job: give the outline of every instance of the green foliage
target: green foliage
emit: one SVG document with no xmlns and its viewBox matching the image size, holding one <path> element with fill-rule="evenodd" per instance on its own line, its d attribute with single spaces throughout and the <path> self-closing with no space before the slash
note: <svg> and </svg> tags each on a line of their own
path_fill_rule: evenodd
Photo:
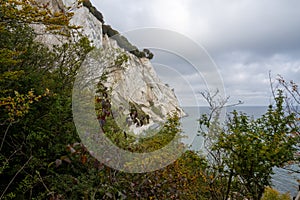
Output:
<svg viewBox="0 0 300 200">
<path fill-rule="evenodd" d="M 1 1 L 0 54 L 1 69 L 0 78 L 0 122 L 1 136 L 0 158 L 1 163 L 0 178 L 0 198 L 9 199 L 13 198 L 26 199 L 45 199 L 59 196 L 58 189 L 60 185 L 51 185 L 57 177 L 64 183 L 65 173 L 75 175 L 77 171 L 67 167 L 61 171 L 55 169 L 51 163 L 65 154 L 67 144 L 79 141 L 72 119 L 71 100 L 72 84 L 82 61 L 91 49 L 88 39 L 82 38 L 77 42 L 69 41 L 61 46 L 55 46 L 50 50 L 46 46 L 35 41 L 35 32 L 29 27 L 28 23 L 45 23 L 52 30 L 51 25 L 58 25 L 64 28 L 68 27 L 67 22 L 58 13 L 52 15 L 45 5 L 41 7 L 32 1 L 10 1 L 11 5 L 6 1 Z M 64 159 L 65 164 L 69 160 Z"/>
<path fill-rule="evenodd" d="M 294 145 L 297 141 L 295 135 L 298 130 L 294 125 L 295 116 L 285 114 L 282 107 L 283 101 L 281 94 L 277 96 L 275 108 L 270 107 L 267 113 L 257 120 L 252 120 L 248 116 L 234 112 L 225 129 L 212 125 L 209 117 L 203 118 L 202 124 L 221 132 L 213 146 L 213 153 L 219 152 L 220 164 L 212 165 L 204 158 L 192 151 L 187 151 L 171 165 L 153 172 L 137 174 L 129 174 L 112 169 L 97 161 L 80 141 L 72 117 L 72 87 L 80 65 L 92 48 L 87 38 L 83 37 L 76 42 L 69 38 L 64 44 L 49 48 L 35 41 L 36 34 L 28 24 L 35 23 L 46 24 L 47 31 L 68 35 L 71 31 L 68 23 L 71 13 L 52 13 L 46 5 L 39 5 L 31 0 L 6 0 L 1 2 L 0 13 L 0 112 L 0 199 L 190 199 L 217 199 L 225 196 L 233 198 L 242 196 L 257 199 L 261 196 L 264 187 L 269 184 L 273 166 L 280 166 L 293 159 Z M 165 146 L 171 141 L 179 142 L 177 147 L 185 148 L 181 142 L 179 118 L 176 114 L 170 116 L 159 133 L 151 137 L 139 139 L 133 135 L 124 136 L 124 132 L 118 126 L 112 116 L 108 117 L 106 124 L 103 128 L 105 133 L 117 146 L 132 152 L 152 152 Z M 126 54 L 119 54 L 111 65 L 123 67 L 129 59 Z M 105 87 L 105 73 L 98 86 L 98 93 L 110 93 L 110 89 Z M 119 41 L 125 49 L 136 49 L 122 36 Z M 147 49 L 142 52 L 134 51 L 138 56 L 152 58 L 153 54 Z M 116 35 L 116 31 L 104 25 L 104 32 L 111 36 Z M 263 198 L 275 198 L 271 190 L 267 189 Z M 93 13 L 97 13 L 88 1 L 83 2 Z M 139 106 L 131 105 L 141 115 L 145 115 Z M 102 107 L 96 104 L 96 110 Z M 129 163 L 133 166 L 138 163 Z"/>
<path fill-rule="evenodd" d="M 128 62 L 129 58 L 125 53 L 118 55 L 114 62 L 115 62 L 114 65 L 117 66 L 121 66 L 123 64 Z"/>
<path fill-rule="evenodd" d="M 154 54 L 148 49 L 143 49 L 144 54 L 145 52 L 145 57 L 149 59 L 150 61 L 154 56 Z"/>
<path fill-rule="evenodd" d="M 0 31 L 4 29 L 10 24 L 44 24 L 46 27 L 46 31 L 54 33 L 58 33 L 64 35 L 70 35 L 70 29 L 79 28 L 69 24 L 69 20 L 74 14 L 70 12 L 56 12 L 54 13 L 49 9 L 47 4 L 43 5 L 38 3 L 34 0 L 5 0 L 1 1 L 0 14 L 0 20 L 1 22 L 0 27 Z"/>
<path fill-rule="evenodd" d="M 284 80 L 285 79 L 281 76 L 279 74 L 276 80 L 277 81 L 277 85 L 273 85 L 272 83 L 272 91 L 274 95 L 275 91 L 273 90 L 281 90 L 283 93 L 284 98 L 285 102 L 285 108 L 286 112 L 295 114 L 296 119 L 295 124 L 295 126 L 300 126 L 300 106 L 299 108 L 300 102 L 300 93 L 299 86 L 296 82 L 292 80 L 288 81 Z"/>
<path fill-rule="evenodd" d="M 13 23 L 9 20 L 1 24 L 0 63 L 1 61 L 0 85 L 1 89 L 0 124 L 1 133 L 0 138 L 1 145 L 0 150 L 0 192 L 0 198 L 7 199 L 130 199 L 191 197 L 200 196 L 203 178 L 199 173 L 195 173 L 193 169 L 198 169 L 198 164 L 204 167 L 204 160 L 191 152 L 184 155 L 177 163 L 159 171 L 145 174 L 126 174 L 109 168 L 98 162 L 85 147 L 81 144 L 72 119 L 72 107 L 71 94 L 74 80 L 81 63 L 85 58 L 86 54 L 92 49 L 87 39 L 83 38 L 76 42 L 69 40 L 64 44 L 49 49 L 44 45 L 35 41 L 35 32 L 26 24 L 32 21 L 40 21 L 35 18 L 28 18 L 20 23 Z M 166 145 L 179 131 L 178 116 L 169 119 L 163 130 L 158 136 L 143 141 L 134 145 L 130 144 L 136 139 L 130 135 L 125 141 L 123 132 L 119 131 L 114 121 L 109 119 L 105 128 L 106 134 L 120 147 L 138 152 L 143 151 L 152 151 Z M 122 54 L 111 64 L 120 65 L 127 62 L 128 57 Z M 99 92 L 110 92 L 102 83 L 99 83 Z M 196 184 L 192 191 L 188 188 L 190 180 Z M 195 161 L 194 165 L 190 165 L 191 161 Z M 29 11 L 23 15 L 30 15 Z M 105 81 L 105 77 L 102 77 L 101 81 Z"/>
<path fill-rule="evenodd" d="M 94 190 L 98 190 L 96 196 L 99 199 L 198 199 L 209 199 L 208 197 L 207 184 L 203 172 L 206 166 L 205 159 L 191 151 L 187 151 L 174 163 L 162 169 L 153 172 L 138 174 L 133 174 L 115 171 L 111 169 L 103 167 L 98 173 L 99 178 L 99 186 L 94 186 Z M 92 190 L 89 186 L 87 191 Z M 199 169 L 196 172 L 195 169 Z"/>
<path fill-rule="evenodd" d="M 145 49 L 142 51 L 138 50 L 138 48 L 130 43 L 127 38 L 123 37 L 125 36 L 120 35 L 118 31 L 114 29 L 109 25 L 104 25 L 103 23 L 102 28 L 102 30 L 104 35 L 106 34 L 113 39 L 116 40 L 117 44 L 122 48 L 139 58 L 147 58 L 151 60 L 154 56 L 152 52 L 149 51 L 151 50 Z"/>
<path fill-rule="evenodd" d="M 92 4 L 90 1 L 91 0 L 82 0 L 84 6 L 89 9 L 90 12 L 103 24 L 102 27 L 103 35 L 108 35 L 108 37 L 112 37 L 113 39 L 117 41 L 118 45 L 128 51 L 140 58 L 145 57 L 146 57 L 146 54 L 144 52 L 140 52 L 137 48 L 138 47 L 133 46 L 124 36 L 121 35 L 120 36 L 118 31 L 114 29 L 109 25 L 105 25 L 102 13 L 97 10 Z M 147 51 L 149 51 L 147 55 L 149 55 L 149 59 L 152 59 L 153 55 L 149 50 Z"/>
<path fill-rule="evenodd" d="M 203 173 L 206 167 L 205 159 L 201 157 L 194 152 L 190 151 L 186 151 L 180 158 L 170 165 L 160 170 L 153 172 L 142 174 L 127 174 L 126 177 L 129 181 L 129 186 L 132 186 L 126 188 L 128 199 L 134 199 L 138 198 L 147 199 L 204 199 L 209 199 L 208 184 L 205 177 Z"/>
<path fill-rule="evenodd" d="M 223 129 L 214 129 L 221 131 L 211 147 L 211 153 L 215 156 L 219 156 L 217 165 L 213 167 L 219 171 L 220 183 L 227 185 L 226 191 L 228 195 L 235 193 L 247 198 L 256 199 L 260 199 L 263 193 L 265 187 L 271 185 L 271 176 L 273 167 L 282 167 L 288 162 L 295 159 L 296 145 L 298 141 L 297 133 L 299 127 L 292 126 L 295 120 L 294 114 L 285 114 L 283 107 L 284 98 L 280 90 L 275 100 L 276 104 L 274 108 L 270 105 L 267 112 L 258 119 L 253 119 L 242 113 L 233 112 L 226 125 Z M 213 125 L 209 122 L 207 117 L 203 117 L 200 122 L 204 126 Z"/>
<path fill-rule="evenodd" d="M 130 150 L 134 152 L 151 152 L 162 148 L 171 142 L 172 140 L 177 142 L 180 143 L 180 138 L 182 138 L 183 137 L 179 135 L 181 131 L 179 127 L 180 126 L 179 119 L 178 115 L 175 113 L 173 115 L 169 115 L 168 119 L 167 120 L 161 130 L 153 136 L 152 137 L 142 138 L 139 140 L 137 144 L 131 145 L 131 149 Z"/>
<path fill-rule="evenodd" d="M 261 199 L 262 200 L 290 200 L 291 198 L 289 194 L 288 193 L 284 194 L 280 194 L 279 192 L 274 189 L 270 187 L 267 187 L 265 190 L 265 191 Z"/>
<path fill-rule="evenodd" d="M 154 55 L 149 49 L 145 49 L 142 51 L 138 50 L 138 48 L 130 43 L 128 40 L 128 39 L 121 35 L 120 34 L 117 30 L 114 29 L 109 25 L 104 24 L 104 19 L 102 13 L 97 10 L 92 4 L 90 1 L 91 0 L 82 0 L 83 6 L 84 6 L 89 9 L 89 10 L 102 24 L 102 29 L 103 35 L 108 35 L 108 37 L 112 37 L 113 39 L 117 41 L 118 45 L 122 48 L 123 48 L 139 58 L 147 58 L 151 60 L 154 56 Z"/>
<path fill-rule="evenodd" d="M 104 132 L 111 141 L 116 145 L 121 148 L 128 150 L 132 152 L 151 152 L 159 149 L 163 147 L 168 144 L 172 140 L 178 140 L 178 143 L 181 137 L 180 134 L 181 131 L 179 127 L 180 127 L 179 119 L 178 115 L 175 113 L 168 116 L 167 120 L 161 130 L 153 136 L 144 138 L 140 138 L 132 133 L 128 132 L 117 124 L 113 116 L 111 114 L 105 118 L 105 125 L 102 127 Z M 147 116 L 138 106 L 131 102 L 130 103 L 131 112 L 137 112 L 139 116 Z M 96 103 L 95 107 L 97 112 L 100 117 L 103 108 L 102 108 L 101 104 L 102 100 L 96 97 Z M 109 110 L 110 114 L 113 110 Z M 126 132 L 124 136 L 124 131 L 126 131 Z M 147 133 L 150 135 L 152 133 Z"/>
</svg>

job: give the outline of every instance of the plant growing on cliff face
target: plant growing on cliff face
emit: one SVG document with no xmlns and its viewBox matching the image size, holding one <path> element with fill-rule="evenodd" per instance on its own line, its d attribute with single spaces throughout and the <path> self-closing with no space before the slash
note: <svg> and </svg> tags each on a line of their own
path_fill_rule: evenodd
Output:
<svg viewBox="0 0 300 200">
<path fill-rule="evenodd" d="M 143 49 L 144 54 L 145 52 L 145 57 L 149 59 L 149 60 L 153 59 L 154 55 L 149 49 Z"/>
<path fill-rule="evenodd" d="M 38 3 L 34 0 L 1 0 L 0 15 L 0 19 L 1 23 L 0 26 L 2 32 L 8 26 L 17 25 L 15 24 L 22 25 L 43 25 L 47 28 L 45 30 L 52 33 L 56 33 L 64 35 L 70 35 L 70 30 L 78 27 L 70 25 L 69 21 L 73 14 L 72 12 L 64 12 L 63 10 L 60 12 L 53 12 L 48 8 L 48 4 L 44 4 Z"/>
<path fill-rule="evenodd" d="M 56 177 L 62 181 L 67 181 L 65 174 L 76 174 L 71 169 L 57 170 L 50 164 L 58 158 L 65 154 L 67 143 L 73 143 L 79 140 L 72 120 L 71 101 L 72 84 L 79 66 L 86 54 L 91 48 L 87 39 L 83 38 L 75 42 L 66 40 L 66 44 L 50 49 L 35 40 L 36 33 L 29 25 L 34 24 L 45 24 L 50 32 L 61 32 L 69 28 L 68 21 L 71 15 L 60 13 L 53 13 L 48 10 L 47 5 L 40 5 L 32 1 L 0 1 L 0 60 L 1 64 L 0 75 L 0 145 L 0 160 L 1 164 L 0 171 L 0 198 L 39 199 L 54 198 L 59 195 L 56 189 L 64 185 L 51 185 Z M 69 159 L 62 159 L 67 163 Z"/>
<path fill-rule="evenodd" d="M 218 188 L 218 184 L 222 184 L 226 186 L 218 195 L 218 191 L 213 189 L 215 196 L 222 197 L 219 199 L 226 199 L 233 195 L 259 200 L 262 196 L 265 187 L 271 185 L 271 177 L 273 167 L 281 167 L 288 162 L 295 159 L 294 154 L 296 151 L 295 145 L 298 140 L 298 128 L 292 125 L 295 121 L 295 114 L 285 114 L 283 106 L 284 98 L 280 90 L 275 99 L 275 106 L 270 106 L 267 112 L 259 118 L 254 120 L 245 114 L 234 112 L 223 127 L 218 124 L 212 124 L 205 115 L 200 120 L 200 125 L 208 127 L 209 131 L 213 127 L 218 132 L 214 141 L 209 148 L 212 158 L 216 160 L 211 167 L 212 171 L 217 171 L 216 175 L 211 180 L 213 188 Z M 218 129 L 215 128 L 217 125 Z"/>
<path fill-rule="evenodd" d="M 135 46 L 130 43 L 127 38 L 120 34 L 117 30 L 113 29 L 110 25 L 104 25 L 104 24 L 102 25 L 103 35 L 108 35 L 106 36 L 110 37 L 116 41 L 120 47 L 124 49 L 134 55 L 139 58 L 147 58 L 151 60 L 154 56 L 154 55 L 149 49 L 145 49 L 142 51 L 141 51 Z"/>
</svg>

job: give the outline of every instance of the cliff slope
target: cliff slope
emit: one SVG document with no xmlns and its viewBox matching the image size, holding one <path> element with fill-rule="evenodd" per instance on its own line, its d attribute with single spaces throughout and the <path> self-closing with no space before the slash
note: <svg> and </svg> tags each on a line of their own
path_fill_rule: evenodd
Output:
<svg viewBox="0 0 300 200">
<path fill-rule="evenodd" d="M 167 114 L 175 111 L 182 117 L 184 114 L 173 91 L 159 79 L 149 59 L 145 58 L 139 58 L 129 52 L 118 46 L 118 44 L 114 39 L 110 38 L 106 35 L 103 35 L 102 22 L 94 16 L 87 7 L 86 7 L 74 0 L 39 0 L 39 2 L 44 4 L 48 3 L 50 9 L 54 11 L 73 12 L 74 14 L 70 22 L 73 25 L 80 26 L 79 32 L 88 37 L 92 43 L 97 49 L 101 49 L 102 54 L 105 55 L 105 64 L 103 63 L 101 71 L 109 72 L 107 81 L 105 84 L 106 87 L 111 89 L 112 106 L 120 106 L 125 108 L 123 114 L 128 114 L 129 104 L 139 108 L 146 114 L 150 116 L 150 121 L 155 122 L 163 122 L 166 118 Z M 59 44 L 65 41 L 64 40 L 63 36 L 45 35 L 47 36 L 39 36 L 39 40 L 48 44 Z M 122 63 L 122 69 L 112 65 L 118 57 L 122 55 L 126 57 L 126 62 Z M 41 31 L 44 27 L 36 27 L 37 30 Z"/>
</svg>

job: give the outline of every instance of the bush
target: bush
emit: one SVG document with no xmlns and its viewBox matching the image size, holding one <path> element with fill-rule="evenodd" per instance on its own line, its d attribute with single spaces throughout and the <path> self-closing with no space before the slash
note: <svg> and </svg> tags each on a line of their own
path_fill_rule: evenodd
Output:
<svg viewBox="0 0 300 200">
<path fill-rule="evenodd" d="M 288 193 L 284 194 L 281 194 L 276 190 L 270 187 L 267 187 L 265 190 L 265 191 L 261 199 L 262 200 L 290 200 L 291 198 L 289 194 Z"/>
</svg>

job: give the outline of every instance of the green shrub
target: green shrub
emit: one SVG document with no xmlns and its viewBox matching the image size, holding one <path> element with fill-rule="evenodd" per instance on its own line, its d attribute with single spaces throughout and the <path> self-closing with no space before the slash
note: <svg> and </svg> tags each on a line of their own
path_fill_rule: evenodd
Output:
<svg viewBox="0 0 300 200">
<path fill-rule="evenodd" d="M 276 190 L 270 187 L 266 187 L 263 195 L 261 199 L 262 200 L 290 200 L 291 198 L 289 194 L 288 193 L 282 194 L 281 194 Z"/>
</svg>

